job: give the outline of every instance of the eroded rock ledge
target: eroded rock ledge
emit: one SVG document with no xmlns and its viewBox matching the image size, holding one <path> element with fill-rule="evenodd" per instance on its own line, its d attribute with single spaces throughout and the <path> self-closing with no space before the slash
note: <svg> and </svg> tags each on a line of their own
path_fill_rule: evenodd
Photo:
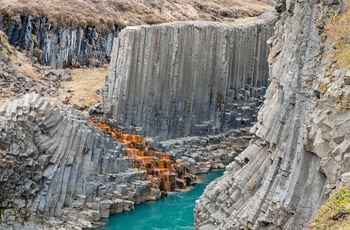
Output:
<svg viewBox="0 0 350 230">
<path fill-rule="evenodd" d="M 350 115 L 349 108 L 342 108 L 339 102 L 350 95 L 349 72 L 337 70 L 336 62 L 332 59 L 334 55 L 333 46 L 327 44 L 327 38 L 322 32 L 323 25 L 341 8 L 337 1 L 306 1 L 282 1 L 279 5 L 282 12 L 281 19 L 276 26 L 275 36 L 270 41 L 271 46 L 270 63 L 270 84 L 263 107 L 259 114 L 257 123 L 251 130 L 256 135 L 248 148 L 228 167 L 223 177 L 210 184 L 196 204 L 195 214 L 196 218 L 196 229 L 302 229 L 306 227 L 328 195 L 342 182 L 341 175 L 349 171 L 350 153 Z"/>
<path fill-rule="evenodd" d="M 90 227 L 101 218 L 106 218 L 111 214 L 133 209 L 134 203 L 139 203 L 157 196 L 156 191 L 151 190 L 151 183 L 145 180 L 146 172 L 132 170 L 133 160 L 125 157 L 125 146 L 120 144 L 108 135 L 93 126 L 77 111 L 70 109 L 62 109 L 34 94 L 26 94 L 23 98 L 4 104 L 0 111 L 0 158 L 1 164 L 0 187 L 0 204 L 1 216 L 0 227 L 5 226 L 17 229 L 39 229 L 45 227 L 53 228 L 64 227 L 68 229 Z"/>
<path fill-rule="evenodd" d="M 114 43 L 111 64 L 111 72 L 103 92 L 103 97 L 112 118 L 120 125 L 145 136 L 158 137 L 165 139 L 195 135 L 215 134 L 230 129 L 245 126 L 251 126 L 256 119 L 257 110 L 262 101 L 267 84 L 268 70 L 267 60 L 268 48 L 265 41 L 273 35 L 273 29 L 276 19 L 276 15 L 271 13 L 262 16 L 255 20 L 238 25 L 229 25 L 207 22 L 182 22 L 163 24 L 155 26 L 146 26 L 130 27 L 121 31 Z"/>
</svg>

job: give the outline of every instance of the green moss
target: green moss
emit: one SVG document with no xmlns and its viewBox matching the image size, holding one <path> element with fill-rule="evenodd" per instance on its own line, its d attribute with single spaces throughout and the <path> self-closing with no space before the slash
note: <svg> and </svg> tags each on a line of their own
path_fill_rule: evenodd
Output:
<svg viewBox="0 0 350 230">
<path fill-rule="evenodd" d="M 340 188 L 340 189 L 330 196 L 328 200 L 320 209 L 316 217 L 310 225 L 308 229 L 350 229 L 349 214 L 350 216 L 350 184 Z"/>
</svg>

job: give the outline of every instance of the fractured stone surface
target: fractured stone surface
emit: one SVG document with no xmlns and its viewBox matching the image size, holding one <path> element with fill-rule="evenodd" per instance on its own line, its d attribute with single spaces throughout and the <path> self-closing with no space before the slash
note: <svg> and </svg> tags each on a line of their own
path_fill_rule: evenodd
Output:
<svg viewBox="0 0 350 230">
<path fill-rule="evenodd" d="M 223 177 L 210 184 L 196 204 L 195 213 L 196 220 L 195 229 L 305 229 L 321 205 L 340 184 L 345 182 L 349 172 L 350 118 L 349 109 L 339 108 L 339 98 L 349 98 L 350 87 L 343 82 L 347 71 L 334 71 L 337 67 L 332 59 L 334 52 L 333 46 L 329 45 L 316 25 L 320 20 L 325 24 L 340 8 L 337 1 L 322 1 L 321 5 L 313 1 L 280 1 L 280 10 L 284 9 L 277 24 L 274 38 L 269 41 L 271 45 L 270 62 L 270 83 L 263 106 L 259 113 L 258 121 L 251 131 L 255 134 L 255 138 L 247 149 L 228 167 Z M 326 92 L 317 96 L 314 91 L 320 91 L 320 82 L 329 82 Z"/>
<path fill-rule="evenodd" d="M 120 32 L 113 46 L 110 75 L 103 90 L 103 97 L 111 116 L 118 124 L 131 130 L 136 129 L 144 136 L 161 137 L 166 139 L 191 135 L 199 135 L 216 134 L 221 131 L 244 126 L 251 126 L 256 120 L 257 108 L 261 104 L 267 84 L 268 70 L 267 60 L 268 50 L 266 42 L 272 35 L 276 18 L 276 14 L 266 14 L 259 18 L 241 25 L 229 25 L 207 22 L 180 22 L 149 26 L 128 27 Z"/>
<path fill-rule="evenodd" d="M 106 217 L 110 214 L 133 209 L 135 203 L 157 198 L 156 193 L 151 190 L 151 183 L 146 181 L 146 172 L 132 170 L 133 160 L 125 157 L 125 148 L 108 135 L 93 126 L 77 111 L 69 108 L 64 110 L 45 100 L 36 94 L 26 94 L 23 98 L 4 104 L 0 110 L 0 163 L 1 167 L 0 180 L 0 205 L 2 212 L 0 226 L 11 226 L 15 229 L 34 229 L 29 226 L 36 225 L 35 229 L 39 229 L 44 226 L 52 228 L 65 227 L 69 229 L 75 227 L 79 229 L 86 227 L 91 227 L 91 223 Z"/>
</svg>

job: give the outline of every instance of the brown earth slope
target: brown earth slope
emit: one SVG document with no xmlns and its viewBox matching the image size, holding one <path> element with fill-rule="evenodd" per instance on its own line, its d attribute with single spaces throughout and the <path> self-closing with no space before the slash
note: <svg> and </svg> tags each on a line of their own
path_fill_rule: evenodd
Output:
<svg viewBox="0 0 350 230">
<path fill-rule="evenodd" d="M 148 24 L 155 24 L 163 22 L 191 20 L 204 20 L 226 22 L 234 21 L 235 18 L 252 17 L 273 10 L 274 0 L 195 0 L 135 0 L 131 1 L 127 0 L 52 0 L 48 1 L 36 0 L 27 1 L 23 0 L 0 0 L 0 15 L 8 15 L 10 20 L 17 20 L 19 15 L 35 15 L 47 17 L 54 25 L 67 24 L 84 26 L 88 25 L 92 26 L 114 28 L 115 25 L 122 27 L 133 25 Z"/>
</svg>

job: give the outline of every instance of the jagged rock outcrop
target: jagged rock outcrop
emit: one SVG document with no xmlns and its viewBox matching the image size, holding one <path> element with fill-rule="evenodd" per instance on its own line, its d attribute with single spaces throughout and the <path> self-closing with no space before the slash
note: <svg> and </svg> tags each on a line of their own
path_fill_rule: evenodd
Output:
<svg viewBox="0 0 350 230">
<path fill-rule="evenodd" d="M 89 123 L 78 111 L 70 109 L 61 110 L 53 104 L 46 101 L 36 94 L 26 94 L 23 98 L 4 104 L 0 111 L 0 215 L 0 230 L 4 227 L 16 229 L 40 229 L 46 227 L 53 229 L 64 227 L 68 229 L 78 229 L 89 227 L 101 218 L 106 218 L 111 214 L 133 209 L 134 203 L 138 203 L 157 197 L 157 191 L 151 189 L 151 183 L 145 180 L 146 172 L 132 170 L 133 160 L 125 157 L 126 146 L 118 143 L 111 137 Z"/>
<path fill-rule="evenodd" d="M 349 72 L 337 70 L 333 45 L 329 45 L 327 37 L 322 30 L 327 23 L 342 7 L 335 1 L 280 1 L 281 20 L 276 23 L 275 36 L 269 42 L 271 46 L 270 61 L 270 83 L 264 104 L 259 114 L 257 124 L 250 130 L 256 135 L 249 147 L 228 167 L 223 177 L 210 184 L 196 204 L 195 214 L 196 218 L 195 229 L 304 229 L 327 197 L 342 181 L 342 175 L 350 171 L 350 97 Z"/>
<path fill-rule="evenodd" d="M 115 40 L 112 55 L 110 75 L 103 90 L 103 97 L 112 118 L 122 126 L 146 136 L 157 136 L 165 139 L 193 135 L 215 134 L 221 131 L 244 126 L 251 126 L 256 119 L 256 110 L 261 102 L 267 85 L 268 69 L 267 61 L 268 49 L 266 42 L 272 35 L 276 14 L 266 14 L 255 20 L 238 25 L 231 25 L 207 22 L 180 22 L 149 26 L 130 27 L 121 31 Z"/>
<path fill-rule="evenodd" d="M 11 17 L 5 14 L 0 14 L 0 30 L 6 31 L 10 44 L 14 46 L 30 52 L 42 64 L 55 66 L 56 68 L 75 67 L 82 65 L 90 66 L 94 67 L 109 63 L 111 54 L 114 36 L 118 33 L 118 29 L 112 30 L 101 27 L 102 28 L 76 26 L 74 27 L 62 21 L 62 25 L 53 25 L 46 17 L 18 15 L 17 17 Z"/>
</svg>

